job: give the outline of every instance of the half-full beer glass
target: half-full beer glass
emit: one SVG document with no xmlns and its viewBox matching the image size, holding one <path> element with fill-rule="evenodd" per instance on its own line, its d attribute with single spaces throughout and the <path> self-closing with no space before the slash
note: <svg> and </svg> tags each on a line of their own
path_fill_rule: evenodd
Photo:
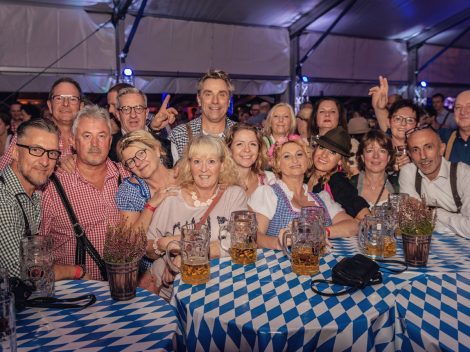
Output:
<svg viewBox="0 0 470 352">
<path fill-rule="evenodd" d="M 381 219 L 370 215 L 364 217 L 360 224 L 358 236 L 359 246 L 362 252 L 366 255 L 372 258 L 383 258 L 384 254 L 384 243 L 385 225 Z"/>
<path fill-rule="evenodd" d="M 250 211 L 236 211 L 231 213 L 231 218 L 228 225 L 221 227 L 219 231 L 219 238 L 221 246 L 225 251 L 229 252 L 233 262 L 236 264 L 250 264 L 255 262 L 257 258 L 257 224 L 255 212 Z M 228 247 L 225 240 L 230 237 L 230 246 Z"/>
<path fill-rule="evenodd" d="M 181 231 L 181 241 L 172 241 L 168 244 L 165 258 L 167 263 L 172 270 L 176 272 L 181 272 L 181 276 L 183 281 L 188 284 L 197 285 L 205 283 L 209 281 L 210 277 L 209 247 L 210 241 L 210 231 L 208 226 L 204 225 L 200 228 L 196 228 L 194 224 L 187 224 L 182 226 Z M 181 252 L 181 268 L 179 268 L 171 261 L 171 254 L 175 247 L 179 247 Z"/>
<path fill-rule="evenodd" d="M 299 218 L 294 222 L 290 229 L 283 233 L 282 238 L 282 246 L 285 253 L 289 258 L 291 260 L 293 272 L 300 275 L 312 275 L 317 273 L 319 269 L 320 252 L 324 244 L 324 240 L 322 228 L 319 224 L 311 222 L 303 218 Z M 288 243 L 291 243 L 291 249 L 288 248 Z"/>
</svg>

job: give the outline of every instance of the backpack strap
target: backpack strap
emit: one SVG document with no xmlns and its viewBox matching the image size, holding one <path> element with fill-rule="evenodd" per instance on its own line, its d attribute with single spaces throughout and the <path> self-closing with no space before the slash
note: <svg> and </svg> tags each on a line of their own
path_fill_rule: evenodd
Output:
<svg viewBox="0 0 470 352">
<path fill-rule="evenodd" d="M 187 130 L 188 143 L 186 144 L 190 144 L 192 142 L 193 136 L 192 129 L 189 123 L 190 122 L 186 123 L 186 132 Z"/>
<path fill-rule="evenodd" d="M 449 161 L 453 146 L 457 136 L 457 131 L 456 130 L 452 132 L 447 143 L 445 152 L 444 156 L 447 161 L 448 159 Z"/>
<path fill-rule="evenodd" d="M 451 163 L 450 172 L 450 182 L 453 198 L 457 208 L 457 213 L 460 213 L 462 205 L 462 202 L 457 189 L 457 169 L 458 163 Z"/>
</svg>

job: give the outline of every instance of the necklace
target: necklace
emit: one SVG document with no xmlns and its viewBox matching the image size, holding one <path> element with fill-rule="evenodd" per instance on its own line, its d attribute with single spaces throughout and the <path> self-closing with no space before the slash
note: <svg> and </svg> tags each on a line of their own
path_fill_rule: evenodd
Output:
<svg viewBox="0 0 470 352">
<path fill-rule="evenodd" d="M 373 185 L 371 181 L 366 177 L 365 176 L 365 180 L 366 180 L 369 187 L 374 191 L 375 191 L 380 187 L 382 187 L 382 181 L 378 186 L 377 184 Z"/>
<path fill-rule="evenodd" d="M 193 200 L 193 205 L 196 207 L 210 206 L 217 194 L 219 189 L 217 186 L 217 188 L 213 195 L 208 199 L 204 202 L 202 202 L 198 199 L 197 194 L 195 191 L 190 192 L 192 200 Z"/>
</svg>

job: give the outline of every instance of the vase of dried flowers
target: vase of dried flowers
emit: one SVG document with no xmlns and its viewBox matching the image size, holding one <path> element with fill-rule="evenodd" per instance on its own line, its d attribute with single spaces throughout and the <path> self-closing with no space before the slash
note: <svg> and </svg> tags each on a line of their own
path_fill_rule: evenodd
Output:
<svg viewBox="0 0 470 352">
<path fill-rule="evenodd" d="M 411 266 L 426 266 L 428 259 L 431 244 L 432 234 L 435 223 L 435 213 L 431 208 L 427 207 L 424 199 L 420 200 L 410 197 L 404 200 L 400 206 L 399 215 L 399 225 L 402 239 L 405 262 Z"/>
<path fill-rule="evenodd" d="M 135 297 L 138 283 L 138 275 L 139 261 L 145 253 L 146 241 L 145 232 L 141 229 L 135 230 L 125 224 L 125 222 L 121 222 L 116 226 L 110 226 L 107 231 L 105 240 L 104 251 L 104 260 L 106 264 L 111 295 L 112 298 L 118 301 L 122 301 L 131 299 Z"/>
</svg>

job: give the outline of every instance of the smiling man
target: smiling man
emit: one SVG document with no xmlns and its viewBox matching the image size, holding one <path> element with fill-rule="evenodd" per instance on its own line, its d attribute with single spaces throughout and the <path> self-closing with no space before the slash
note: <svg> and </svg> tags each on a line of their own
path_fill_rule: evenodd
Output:
<svg viewBox="0 0 470 352">
<path fill-rule="evenodd" d="M 149 109 L 147 103 L 147 96 L 139 89 L 132 87 L 124 87 L 117 92 L 115 107 L 113 110 L 121 123 L 121 131 L 113 135 L 109 158 L 117 163 L 118 158 L 116 149 L 121 138 L 128 133 L 140 130 L 146 130 L 150 132 L 155 139 L 159 140 L 168 158 L 166 159 L 167 167 L 172 167 L 172 162 L 170 152 L 170 141 L 159 134 L 159 130 L 146 127 L 146 121 L 149 114 Z M 176 110 L 166 107 L 170 98 L 169 94 L 164 101 L 162 107 L 154 118 L 154 120 L 165 121 L 159 125 L 160 130 L 170 123 L 174 122 Z M 109 99 L 107 104 L 110 104 Z"/>
<path fill-rule="evenodd" d="M 58 138 L 59 132 L 57 128 L 52 122 L 41 119 L 24 122 L 17 130 L 18 141 L 13 148 L 11 164 L 6 166 L 0 176 L 0 267 L 6 268 L 11 276 L 20 276 L 20 241 L 24 236 L 37 234 L 39 228 L 40 218 L 40 196 L 35 190 L 44 185 L 53 171 L 60 154 L 58 147 Z"/>
<path fill-rule="evenodd" d="M 107 111 L 96 106 L 86 106 L 78 114 L 72 128 L 73 137 L 72 142 L 77 154 L 74 172 L 70 173 L 60 170 L 55 174 L 60 182 L 82 228 L 91 243 L 102 257 L 106 230 L 111 225 L 116 225 L 120 219 L 120 214 L 115 202 L 115 195 L 121 180 L 130 175 L 122 166 L 111 161 L 108 157 L 109 150 L 111 145 L 111 128 L 109 115 Z M 76 253 L 83 251 L 77 244 L 73 228 L 65 207 L 53 183 L 49 183 L 43 194 L 43 208 L 40 235 L 52 237 L 54 262 L 64 265 L 64 270 L 68 269 L 70 275 L 77 279 L 82 278 L 88 273 L 91 278 L 97 280 L 102 279 L 99 268 L 87 252 L 85 263 L 76 262 Z"/>
<path fill-rule="evenodd" d="M 424 197 L 428 206 L 436 207 L 437 219 L 435 230 L 441 233 L 452 233 L 470 238 L 470 166 L 464 163 L 451 163 L 443 157 L 445 146 L 441 141 L 437 133 L 429 127 L 418 127 L 407 132 L 407 145 L 410 157 L 413 162 L 406 165 L 402 168 L 399 177 L 400 191 L 416 198 Z"/>
<path fill-rule="evenodd" d="M 181 125 L 175 128 L 170 135 L 172 159 L 175 163 L 183 154 L 185 146 L 191 141 L 193 136 L 197 136 L 202 134 L 225 138 L 225 134 L 228 129 L 236 123 L 228 119 L 227 114 L 234 88 L 227 73 L 220 70 L 211 70 L 199 80 L 198 87 L 197 100 L 201 110 L 201 117 L 194 119 L 186 124 Z"/>
<path fill-rule="evenodd" d="M 70 145 L 70 138 L 72 134 L 72 128 L 73 122 L 78 112 L 84 105 L 82 99 L 82 91 L 78 82 L 68 77 L 62 77 L 54 82 L 49 93 L 49 97 L 47 101 L 47 105 L 52 115 L 52 120 L 57 126 L 60 132 L 59 139 L 59 149 L 61 152 L 61 158 L 72 155 L 72 149 Z M 16 134 L 12 139 L 10 146 L 0 161 L 0 171 L 12 161 L 12 151 L 16 141 Z"/>
</svg>

